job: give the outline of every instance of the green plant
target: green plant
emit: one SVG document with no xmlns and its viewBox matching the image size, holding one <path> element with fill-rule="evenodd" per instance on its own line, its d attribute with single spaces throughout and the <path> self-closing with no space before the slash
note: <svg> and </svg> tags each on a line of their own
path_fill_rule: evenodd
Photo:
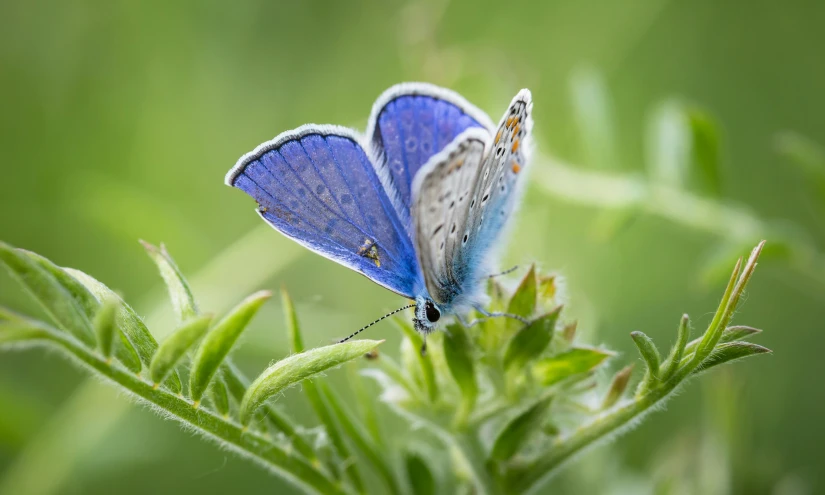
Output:
<svg viewBox="0 0 825 495">
<path fill-rule="evenodd" d="M 563 321 L 556 277 L 529 272 L 511 294 L 492 278 L 488 284 L 492 307 L 526 317 L 529 325 L 501 319 L 484 320 L 469 329 L 453 323 L 429 338 L 428 355 L 421 355 L 422 338 L 403 317 L 394 320 L 403 333 L 400 364 L 375 350 L 381 341 L 359 340 L 305 351 L 297 316 L 285 291 L 282 296 L 293 354 L 269 367 L 250 384 L 227 357 L 243 329 L 271 293 L 260 292 L 248 297 L 217 322 L 200 312 L 188 284 L 164 248 L 143 244 L 164 277 L 180 327 L 159 344 L 133 310 L 106 286 L 80 271 L 60 268 L 41 256 L 0 243 L 0 260 L 40 304 L 53 323 L 43 322 L 0 307 L 0 348 L 47 345 L 187 427 L 260 464 L 308 493 L 430 493 L 438 486 L 487 494 L 526 492 L 536 488 L 574 454 L 627 428 L 672 395 L 688 378 L 725 362 L 770 351 L 743 340 L 759 330 L 727 325 L 754 270 L 762 242 L 743 265 L 740 258 L 710 326 L 700 338 L 689 342 L 689 321 L 683 316 L 672 351 L 662 360 L 653 342 L 639 331 L 632 334 L 645 364 L 645 372 L 632 398 L 622 399 L 631 374 L 631 366 L 616 373 L 603 393 L 598 394 L 599 372 L 614 353 L 575 342 L 575 323 Z M 353 414 L 341 396 L 318 374 L 364 356 L 362 373 L 376 379 L 383 389 L 382 399 L 397 414 L 430 434 L 394 444 L 381 432 L 375 398 L 366 393 L 358 375 L 350 380 L 361 414 Z M 312 442 L 311 432 L 268 404 L 273 396 L 300 382 L 329 442 Z"/>
</svg>

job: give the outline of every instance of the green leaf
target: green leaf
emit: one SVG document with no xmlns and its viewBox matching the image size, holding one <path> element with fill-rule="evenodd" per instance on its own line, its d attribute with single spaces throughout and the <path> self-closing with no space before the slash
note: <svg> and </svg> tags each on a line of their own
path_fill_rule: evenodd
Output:
<svg viewBox="0 0 825 495">
<path fill-rule="evenodd" d="M 539 360 L 533 367 L 533 375 L 542 385 L 547 386 L 557 383 L 569 377 L 592 370 L 614 353 L 599 349 L 583 347 L 575 347 L 571 349 L 551 357 Z"/>
<path fill-rule="evenodd" d="M 735 341 L 718 345 L 700 365 L 696 370 L 695 373 L 707 371 L 710 368 L 736 360 L 759 354 L 770 353 L 771 350 L 759 345 L 747 342 Z"/>
<path fill-rule="evenodd" d="M 293 302 L 285 288 L 282 288 L 281 292 L 283 308 L 287 324 L 287 329 L 290 342 L 290 347 L 293 353 L 298 353 L 303 352 L 304 348 L 303 338 L 302 337 Z"/>
<path fill-rule="evenodd" d="M 248 297 L 231 310 L 221 321 L 214 325 L 204 338 L 199 347 L 193 360 L 190 376 L 190 396 L 196 403 L 200 401 L 210 382 L 216 372 L 249 322 L 263 304 L 272 294 L 268 291 L 260 291 Z"/>
<path fill-rule="evenodd" d="M 438 388 L 433 367 L 432 361 L 420 352 L 424 344 L 424 339 L 421 334 L 415 331 L 409 322 L 400 318 L 392 318 L 392 320 L 397 327 L 401 329 L 414 351 L 412 360 L 421 372 L 425 391 L 430 402 L 435 402 L 438 396 Z"/>
<path fill-rule="evenodd" d="M 46 258 L 29 251 L 19 250 L 47 272 L 66 290 L 77 303 L 89 321 L 94 321 L 103 301 L 114 301 L 120 307 L 121 298 L 108 295 L 98 300 L 94 294 L 74 275 L 81 272 L 59 267 Z M 142 363 L 136 349 L 132 343 L 120 329 L 120 325 L 116 318 L 115 325 L 118 329 L 117 333 L 119 343 L 114 346 L 114 355 L 126 368 L 135 373 L 139 373 L 142 368 Z"/>
<path fill-rule="evenodd" d="M 668 357 L 662 365 L 662 381 L 669 380 L 677 370 L 681 362 L 689 337 L 690 330 L 689 327 L 690 323 L 688 314 L 684 314 L 680 322 L 677 335 L 677 340 L 672 349 Z"/>
<path fill-rule="evenodd" d="M 107 360 L 111 357 L 114 346 L 114 335 L 118 331 L 115 323 L 117 311 L 120 303 L 116 300 L 106 300 L 100 307 L 93 321 L 96 336 L 97 336 L 98 347 L 103 355 Z"/>
<path fill-rule="evenodd" d="M 45 340 L 55 340 L 55 335 L 58 331 L 34 321 L 24 320 L 0 321 L 0 349 L 17 345 L 23 345 L 30 344 Z"/>
<path fill-rule="evenodd" d="M 635 331 L 630 334 L 640 353 L 647 365 L 647 372 L 652 379 L 658 380 L 659 376 L 660 360 L 660 355 L 653 342 L 652 339 L 642 332 L 638 331 Z"/>
<path fill-rule="evenodd" d="M 224 418 L 228 417 L 230 408 L 226 386 L 222 377 L 223 376 L 217 376 L 211 383 L 208 391 L 210 400 L 217 412 Z"/>
<path fill-rule="evenodd" d="M 312 376 L 351 360 L 359 358 L 376 348 L 382 341 L 362 340 L 341 343 L 309 350 L 299 354 L 293 355 L 278 362 L 266 369 L 248 388 L 241 403 L 241 421 L 246 425 L 251 418 L 253 413 L 267 400 L 274 395 L 295 384 Z"/>
<path fill-rule="evenodd" d="M 511 298 L 507 308 L 508 313 L 517 315 L 528 318 L 535 312 L 537 296 L 537 282 L 535 269 L 535 265 L 531 265 L 530 269 L 524 277 Z M 511 323 L 516 328 L 522 324 L 514 319 Z"/>
<path fill-rule="evenodd" d="M 11 321 L 23 321 L 27 319 L 24 316 L 15 312 L 8 308 L 0 306 L 0 321 L 4 320 Z"/>
<path fill-rule="evenodd" d="M 335 416 L 343 431 L 346 435 L 362 453 L 385 482 L 390 493 L 400 493 L 399 487 L 385 453 L 380 451 L 360 421 L 347 410 L 338 395 L 324 382 L 320 380 L 316 383 L 331 411 Z"/>
<path fill-rule="evenodd" d="M 141 240 L 141 243 L 150 257 L 156 264 L 163 279 L 166 285 L 176 314 L 180 322 L 184 322 L 198 315 L 199 313 L 194 297 L 186 280 L 168 252 L 163 244 L 158 247 Z"/>
<path fill-rule="evenodd" d="M 4 263 L 13 277 L 27 290 L 61 329 L 75 336 L 78 340 L 91 347 L 95 345 L 91 322 L 71 294 L 49 273 L 22 251 L 0 242 L 0 262 Z"/>
<path fill-rule="evenodd" d="M 590 67 L 585 67 L 575 70 L 571 79 L 571 91 L 576 123 L 584 156 L 584 162 L 588 167 L 606 170 L 619 168 L 618 157 L 616 152 L 614 123 L 612 117 L 608 92 L 602 74 Z"/>
<path fill-rule="evenodd" d="M 530 361 L 539 357 L 551 342 L 554 332 L 556 323 L 560 314 L 562 307 L 558 306 L 550 312 L 539 317 L 520 329 L 509 341 L 505 350 L 503 362 L 505 369 L 518 369 L 524 366 Z"/>
<path fill-rule="evenodd" d="M 501 462 L 509 460 L 541 429 L 551 402 L 551 397 L 545 397 L 534 404 L 510 420 L 499 432 L 494 442 L 490 455 L 491 459 Z"/>
<path fill-rule="evenodd" d="M 608 409 L 617 403 L 623 394 L 627 387 L 634 365 L 627 366 L 615 374 L 611 382 L 610 386 L 601 406 L 602 409 Z"/>
<path fill-rule="evenodd" d="M 177 365 L 183 357 L 203 336 L 206 332 L 212 319 L 212 314 L 193 318 L 183 324 L 169 335 L 160 345 L 152 359 L 149 367 L 151 379 L 155 385 L 159 385 Z"/>
<path fill-rule="evenodd" d="M 457 423 L 463 424 L 475 404 L 478 393 L 478 385 L 476 379 L 473 358 L 473 351 L 472 344 L 467 336 L 464 327 L 458 324 L 451 324 L 446 329 L 443 341 L 443 349 L 446 362 L 450 372 L 460 389 L 462 396 L 462 403 L 456 419 Z"/>
<path fill-rule="evenodd" d="M 739 340 L 743 340 L 762 332 L 761 330 L 755 328 L 744 326 L 732 326 L 724 329 L 718 343 L 725 343 Z M 702 339 L 701 337 L 687 343 L 685 350 L 685 355 L 689 355 L 695 352 Z"/>
<path fill-rule="evenodd" d="M 690 131 L 691 143 L 691 154 L 692 176 L 696 178 L 695 182 L 699 189 L 717 197 L 721 194 L 720 147 L 719 131 L 716 124 L 710 116 L 697 108 L 689 108 L 685 111 Z"/>
<path fill-rule="evenodd" d="M 435 477 L 433 475 L 432 471 L 424 458 L 417 453 L 408 451 L 404 458 L 404 468 L 407 472 L 407 481 L 411 490 L 413 495 L 435 495 L 436 491 Z"/>
<path fill-rule="evenodd" d="M 787 158 L 789 162 L 803 172 L 810 183 L 816 186 L 821 197 L 825 201 L 825 147 L 807 137 L 797 133 L 788 131 L 777 136 L 776 143 L 777 152 Z"/>
<path fill-rule="evenodd" d="M 413 452 L 407 452 L 404 458 L 404 465 L 410 489 L 413 495 L 434 495 L 436 492 L 436 482 L 431 470 L 424 458 Z"/>
</svg>

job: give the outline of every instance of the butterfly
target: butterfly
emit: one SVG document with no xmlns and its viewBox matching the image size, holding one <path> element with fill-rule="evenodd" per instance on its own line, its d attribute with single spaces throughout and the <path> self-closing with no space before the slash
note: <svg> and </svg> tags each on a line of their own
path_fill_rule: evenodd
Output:
<svg viewBox="0 0 825 495">
<path fill-rule="evenodd" d="M 474 309 L 486 316 L 509 316 L 484 311 L 486 280 L 491 271 L 496 246 L 519 200 L 530 150 L 532 101 L 530 90 L 522 89 L 513 99 L 497 127 L 486 114 L 453 91 L 425 83 L 403 83 L 386 90 L 374 103 L 365 135 L 341 126 L 308 124 L 283 133 L 241 157 L 225 178 L 226 184 L 240 189 L 256 200 L 258 214 L 275 229 L 313 251 L 358 272 L 378 284 L 414 302 L 394 312 L 414 307 L 413 327 L 424 335 L 434 330 L 442 316 L 454 315 L 459 318 Z"/>
</svg>

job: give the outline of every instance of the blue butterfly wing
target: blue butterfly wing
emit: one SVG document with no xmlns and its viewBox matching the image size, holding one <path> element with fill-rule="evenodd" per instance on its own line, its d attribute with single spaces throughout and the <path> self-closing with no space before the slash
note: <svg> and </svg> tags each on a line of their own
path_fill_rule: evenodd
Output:
<svg viewBox="0 0 825 495">
<path fill-rule="evenodd" d="M 379 179 L 371 162 L 354 133 L 348 129 L 331 126 L 306 126 L 283 134 L 243 157 L 227 176 L 227 184 L 241 189 L 257 201 L 259 215 L 277 230 L 319 254 L 361 273 L 377 283 L 405 297 L 414 298 L 422 286 L 412 243 Z"/>
<path fill-rule="evenodd" d="M 448 90 L 424 83 L 405 83 L 389 89 L 375 103 L 367 132 L 379 174 L 385 187 L 389 191 L 397 212 L 408 231 L 412 232 L 410 213 L 412 198 L 412 185 L 414 178 L 421 168 L 434 155 L 442 150 L 464 131 L 470 128 L 493 129 L 493 125 L 486 114 L 469 103 L 459 95 Z"/>
</svg>

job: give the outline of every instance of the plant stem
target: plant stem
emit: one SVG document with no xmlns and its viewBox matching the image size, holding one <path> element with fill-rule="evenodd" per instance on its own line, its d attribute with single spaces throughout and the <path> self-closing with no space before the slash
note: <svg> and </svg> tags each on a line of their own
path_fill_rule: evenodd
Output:
<svg viewBox="0 0 825 495">
<path fill-rule="evenodd" d="M 350 493 L 329 477 L 327 473 L 300 457 L 294 455 L 255 432 L 247 430 L 238 424 L 220 417 L 208 410 L 194 407 L 192 403 L 162 388 L 154 388 L 153 384 L 132 373 L 116 364 L 107 364 L 103 358 L 97 355 L 69 336 L 59 331 L 44 330 L 39 337 L 43 342 L 61 347 L 82 364 L 108 379 L 118 384 L 138 398 L 162 410 L 191 429 L 204 435 L 240 454 L 253 460 L 281 477 L 308 494 L 325 494 L 330 493 L 343 495 Z"/>
<path fill-rule="evenodd" d="M 529 465 L 516 468 L 506 477 L 514 493 L 524 493 L 533 491 L 538 488 L 565 462 L 581 451 L 620 432 L 622 428 L 630 427 L 633 422 L 654 409 L 656 405 L 667 398 L 683 380 L 685 376 L 678 376 L 650 390 L 644 395 L 616 407 L 577 429 L 573 433 L 558 440 L 545 454 L 534 460 Z"/>
</svg>

